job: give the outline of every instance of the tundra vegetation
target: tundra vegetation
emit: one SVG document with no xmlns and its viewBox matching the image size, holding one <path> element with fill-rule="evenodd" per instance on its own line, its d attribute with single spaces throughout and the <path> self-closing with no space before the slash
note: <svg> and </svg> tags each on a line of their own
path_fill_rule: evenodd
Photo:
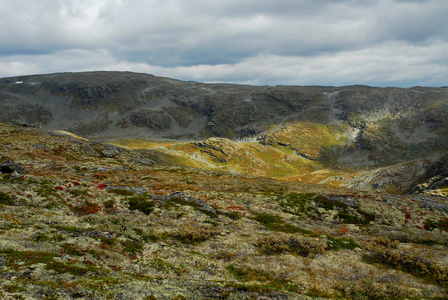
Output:
<svg viewBox="0 0 448 300">
<path fill-rule="evenodd" d="M 166 143 L 147 150 L 131 149 L 128 141 L 127 149 L 77 138 L 71 135 L 54 134 L 35 128 L 0 124 L 0 164 L 11 166 L 0 173 L 0 299 L 321 299 L 440 299 L 448 296 L 448 202 L 445 197 L 389 194 L 383 192 L 363 191 L 336 185 L 307 183 L 296 180 L 280 180 L 243 172 L 230 172 L 220 168 L 193 165 L 181 158 L 188 149 L 205 150 L 222 160 L 237 160 L 236 156 L 226 158 L 226 152 L 196 144 Z"/>
</svg>

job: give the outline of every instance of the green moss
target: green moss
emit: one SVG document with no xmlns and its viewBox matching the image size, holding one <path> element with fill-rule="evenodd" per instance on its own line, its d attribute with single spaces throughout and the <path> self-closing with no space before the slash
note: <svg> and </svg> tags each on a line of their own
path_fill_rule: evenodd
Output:
<svg viewBox="0 0 448 300">
<path fill-rule="evenodd" d="M 284 222 L 283 219 L 279 218 L 279 217 L 267 214 L 259 213 L 254 213 L 255 215 L 255 220 L 259 222 L 270 230 L 288 233 L 299 233 L 310 236 L 319 236 L 315 234 L 312 231 L 303 229 L 297 226 L 292 225 Z"/>
<path fill-rule="evenodd" d="M 354 241 L 354 240 L 350 238 L 336 237 L 329 236 L 328 238 L 330 242 L 330 246 L 331 250 L 333 250 L 337 251 L 343 249 L 353 250 L 357 248 L 361 248 L 361 246 Z"/>
</svg>

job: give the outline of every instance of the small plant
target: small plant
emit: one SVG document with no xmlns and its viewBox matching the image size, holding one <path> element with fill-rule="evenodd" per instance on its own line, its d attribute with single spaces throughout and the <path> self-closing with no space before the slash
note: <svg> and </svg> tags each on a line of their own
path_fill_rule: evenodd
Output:
<svg viewBox="0 0 448 300">
<path fill-rule="evenodd" d="M 8 194 L 3 192 L 0 192 L 0 204 L 12 206 L 15 205 L 15 204 L 12 197 Z"/>
<path fill-rule="evenodd" d="M 410 292 L 405 291 L 400 287 L 393 284 L 389 284 L 381 288 L 375 284 L 371 278 L 367 278 L 360 281 L 355 284 L 351 283 L 344 283 L 337 287 L 337 288 L 341 293 L 344 299 L 364 299 L 368 300 L 387 299 L 405 299 L 409 298 L 413 296 Z"/>
<path fill-rule="evenodd" d="M 444 287 L 448 287 L 448 271 L 444 268 L 436 264 L 432 261 L 421 257 L 420 256 L 407 253 L 396 250 L 377 246 L 370 249 L 371 253 L 368 259 L 387 265 L 400 268 L 412 274 L 423 277 L 428 277 L 434 279 Z"/>
<path fill-rule="evenodd" d="M 288 194 L 280 201 L 280 206 L 282 207 L 284 211 L 295 215 L 300 215 L 306 212 L 309 203 L 319 197 L 317 194 L 313 193 L 300 193 L 292 192 Z"/>
<path fill-rule="evenodd" d="M 240 281 L 246 282 L 249 281 L 256 281 L 265 282 L 270 280 L 271 279 L 271 275 L 269 273 L 254 269 L 246 267 L 247 268 L 241 268 L 234 265 L 230 265 L 226 267 L 226 268 L 229 273 L 231 273 L 234 278 Z"/>
<path fill-rule="evenodd" d="M 51 235 L 52 236 L 41 233 L 34 237 L 34 240 L 37 242 L 45 241 L 60 242 L 64 240 L 65 240 L 65 238 L 62 234 L 58 233 Z"/>
<path fill-rule="evenodd" d="M 289 233 L 300 233 L 305 235 L 314 236 L 318 236 L 311 231 L 286 223 L 279 217 L 267 214 L 259 213 L 254 213 L 255 215 L 255 220 L 259 222 L 270 230 L 275 231 Z"/>
<path fill-rule="evenodd" d="M 104 207 L 107 209 L 113 209 L 115 205 L 115 200 L 113 199 L 111 199 L 104 202 Z"/>
<path fill-rule="evenodd" d="M 330 242 L 329 243 L 330 249 L 336 251 L 343 249 L 353 250 L 357 248 L 361 248 L 353 239 L 349 238 L 339 237 L 335 237 L 329 236 L 328 238 Z"/>
<path fill-rule="evenodd" d="M 298 237 L 291 235 L 280 235 L 278 236 L 265 236 L 258 239 L 255 244 L 259 247 L 262 252 L 269 255 L 278 254 L 286 252 L 291 252 L 303 256 L 307 257 L 311 254 L 323 253 L 326 247 L 326 243 L 320 239 L 310 238 L 306 238 Z"/>
<path fill-rule="evenodd" d="M 436 229 L 436 228 L 444 231 L 448 231 L 448 218 L 443 218 L 438 221 L 434 221 L 429 219 L 426 219 L 424 223 L 424 228 L 427 230 L 432 230 Z"/>
<path fill-rule="evenodd" d="M 374 215 L 370 214 L 364 212 L 348 206 L 346 203 L 336 200 L 330 199 L 322 195 L 314 193 L 300 193 L 292 192 L 281 198 L 279 203 L 283 211 L 295 215 L 312 214 L 319 217 L 321 214 L 320 209 L 329 210 L 337 210 L 339 219 L 344 223 L 351 224 L 367 225 L 375 219 Z"/>
<path fill-rule="evenodd" d="M 227 213 L 223 214 L 227 216 L 233 220 L 238 220 L 242 218 L 241 214 L 240 214 L 237 212 L 225 212 Z"/>
<path fill-rule="evenodd" d="M 84 201 L 80 206 L 70 206 L 71 210 L 79 215 L 84 215 L 95 214 L 102 210 L 101 209 L 101 208 L 97 203 L 91 202 L 87 200 L 88 201 Z"/>
<path fill-rule="evenodd" d="M 140 253 L 143 249 L 143 245 L 141 242 L 133 240 L 128 240 L 124 242 L 123 241 L 124 251 L 125 251 L 130 254 L 133 255 Z"/>
<path fill-rule="evenodd" d="M 171 236 L 184 243 L 194 244 L 194 243 L 206 241 L 212 237 L 218 235 L 219 231 L 215 228 L 211 226 L 209 226 L 198 224 L 185 224 L 184 226 L 171 235 Z"/>
<path fill-rule="evenodd" d="M 134 195 L 134 192 L 133 192 L 129 190 L 123 189 L 109 189 L 111 190 L 107 190 L 110 192 L 118 195 L 129 196 Z"/>
<path fill-rule="evenodd" d="M 135 196 L 137 197 L 132 197 L 127 199 L 130 211 L 131 210 L 137 210 L 142 212 L 147 215 L 148 215 L 153 212 L 154 208 L 154 201 L 151 201 L 146 198 L 148 197 L 142 196 Z"/>
<path fill-rule="evenodd" d="M 72 195 L 76 197 L 88 197 L 88 194 L 86 190 L 78 189 L 71 189 L 67 191 Z"/>
</svg>

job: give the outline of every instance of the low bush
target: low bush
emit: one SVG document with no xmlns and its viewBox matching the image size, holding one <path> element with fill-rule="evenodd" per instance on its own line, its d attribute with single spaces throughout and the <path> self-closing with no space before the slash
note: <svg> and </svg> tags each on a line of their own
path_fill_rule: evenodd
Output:
<svg viewBox="0 0 448 300">
<path fill-rule="evenodd" d="M 129 190 L 123 189 L 109 189 L 111 190 L 107 190 L 110 192 L 118 195 L 129 196 L 134 195 L 134 192 L 133 192 Z"/>
<path fill-rule="evenodd" d="M 292 233 L 299 233 L 310 236 L 318 236 L 311 231 L 286 223 L 279 217 L 267 214 L 259 213 L 254 213 L 255 217 L 254 219 L 259 222 L 270 230 L 279 232 Z"/>
<path fill-rule="evenodd" d="M 448 286 L 448 270 L 440 266 L 428 259 L 420 257 L 420 256 L 397 250 L 377 246 L 370 248 L 370 254 L 367 259 L 375 262 L 399 268 L 417 276 L 431 278 L 447 288 Z"/>
<path fill-rule="evenodd" d="M 189 244 L 205 241 L 209 239 L 214 236 L 218 235 L 220 233 L 218 229 L 213 226 L 209 226 L 198 224 L 186 224 L 180 228 L 170 235 L 176 239 L 184 243 L 191 243 Z"/>
<path fill-rule="evenodd" d="M 338 237 L 334 237 L 330 236 L 328 237 L 329 241 L 329 250 L 332 250 L 337 251 L 343 249 L 353 250 L 357 248 L 361 248 L 361 246 L 354 241 L 354 240 L 350 238 Z"/>
<path fill-rule="evenodd" d="M 262 252 L 269 255 L 278 254 L 286 252 L 294 253 L 306 257 L 312 254 L 324 253 L 326 246 L 326 242 L 319 239 L 311 238 L 302 238 L 291 235 L 284 235 L 280 236 L 278 235 L 276 236 L 264 236 L 259 238 L 255 243 L 256 246 L 259 247 Z"/>
<path fill-rule="evenodd" d="M 8 194 L 3 192 L 0 192 L 0 204 L 12 206 L 15 205 L 13 198 Z"/>
<path fill-rule="evenodd" d="M 101 209 L 100 205 L 96 203 L 92 202 L 91 202 L 87 200 L 87 201 L 82 202 L 81 205 L 75 206 L 70 206 L 70 209 L 77 214 L 81 216 L 86 215 L 99 213 L 97 212 L 101 211 Z"/>
<path fill-rule="evenodd" d="M 444 231 L 448 231 L 448 218 L 443 218 L 438 221 L 434 221 L 429 219 L 426 219 L 424 223 L 424 228 L 427 230 L 432 230 L 436 229 L 436 228 Z"/>
<path fill-rule="evenodd" d="M 344 283 L 338 286 L 337 288 L 341 293 L 344 299 L 362 299 L 369 300 L 404 299 L 415 296 L 408 291 L 403 290 L 402 288 L 398 286 L 393 284 L 389 284 L 382 287 L 375 285 L 372 279 L 364 279 L 355 284 L 351 283 Z"/>
<path fill-rule="evenodd" d="M 140 253 L 143 249 L 143 245 L 141 242 L 133 240 L 126 240 L 126 241 L 122 243 L 124 247 L 124 251 L 132 255 L 133 253 L 134 255 Z"/>
<path fill-rule="evenodd" d="M 137 210 L 142 212 L 147 215 L 151 214 L 154 210 L 154 201 L 146 199 L 148 198 L 144 196 L 135 196 L 137 197 L 132 197 L 127 199 L 128 204 L 130 210 Z"/>
<path fill-rule="evenodd" d="M 349 206 L 345 203 L 337 200 L 333 200 L 321 195 L 314 193 L 298 193 L 292 192 L 281 198 L 279 203 L 283 211 L 295 215 L 311 214 L 314 216 L 320 217 L 321 213 L 319 209 L 323 208 L 325 210 L 337 210 L 339 219 L 344 223 L 353 224 L 366 225 L 375 220 L 375 216 Z"/>
</svg>

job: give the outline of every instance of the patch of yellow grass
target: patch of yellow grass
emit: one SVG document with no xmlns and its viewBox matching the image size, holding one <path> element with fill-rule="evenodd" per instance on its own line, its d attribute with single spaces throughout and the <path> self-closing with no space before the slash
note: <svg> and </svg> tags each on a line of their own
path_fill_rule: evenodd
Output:
<svg viewBox="0 0 448 300">
<path fill-rule="evenodd" d="M 57 133 L 62 134 L 73 137 L 79 139 L 87 141 L 89 140 L 86 138 L 81 137 L 70 132 L 62 130 L 56 130 L 53 132 Z"/>
</svg>

